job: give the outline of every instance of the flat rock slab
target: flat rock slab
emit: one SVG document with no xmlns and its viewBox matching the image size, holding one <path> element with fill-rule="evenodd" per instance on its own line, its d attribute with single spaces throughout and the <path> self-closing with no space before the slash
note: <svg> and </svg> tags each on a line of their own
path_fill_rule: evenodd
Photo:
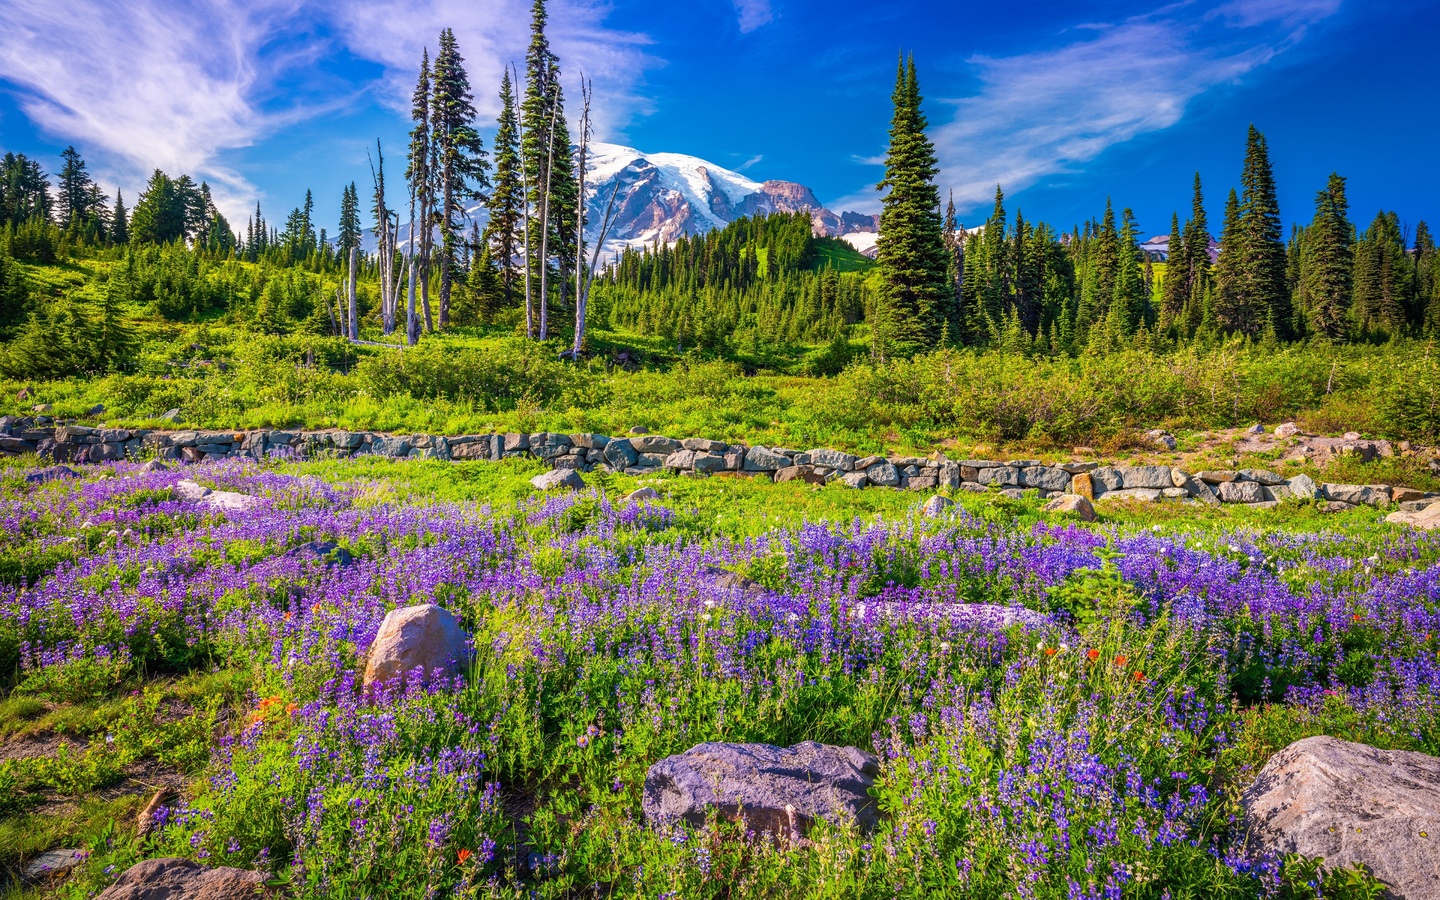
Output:
<svg viewBox="0 0 1440 900">
<path fill-rule="evenodd" d="M 835 824 L 854 823 L 863 831 L 873 830 L 880 816 L 870 791 L 879 772 L 878 758 L 857 748 L 833 746 L 807 741 L 786 749 L 765 744 L 702 743 L 684 753 L 666 758 L 650 768 L 645 779 L 642 805 L 645 816 L 653 826 L 682 822 L 702 827 L 712 809 L 722 820 L 743 821 L 748 829 L 782 837 L 804 833 L 819 819 Z"/>
<path fill-rule="evenodd" d="M 1404 900 L 1433 900 L 1440 897 L 1440 758 L 1414 752 L 1382 750 L 1321 735 L 1297 741 L 1273 756 L 1241 798 L 1252 846 L 1263 852 L 1323 857 L 1328 867 L 1344 867 L 1363 862 L 1395 897 Z"/>
<path fill-rule="evenodd" d="M 391 610 L 385 617 L 369 650 L 364 678 L 365 685 L 390 679 L 419 667 L 428 672 L 437 669 L 453 673 L 468 654 L 466 637 L 458 622 L 450 612 L 434 604 L 424 604 Z"/>
<path fill-rule="evenodd" d="M 995 630 L 1002 630 L 1018 624 L 1026 628 L 1045 628 L 1054 624 L 1048 615 L 1024 607 L 977 603 L 921 602 L 911 603 L 882 602 L 857 604 L 854 608 L 859 616 L 873 615 L 877 617 L 898 618 L 914 621 L 946 620 L 957 628 Z"/>
<path fill-rule="evenodd" d="M 264 887 L 266 878 L 262 873 L 230 867 L 205 867 L 189 860 L 173 858 L 160 858 L 140 862 L 121 874 L 115 883 L 99 894 L 96 900 L 238 900 L 267 896 Z"/>
<path fill-rule="evenodd" d="M 84 850 L 74 849 L 54 849 L 42 853 L 26 865 L 23 871 L 23 878 L 30 883 L 47 879 L 54 875 L 66 873 L 83 861 L 88 854 Z"/>
</svg>

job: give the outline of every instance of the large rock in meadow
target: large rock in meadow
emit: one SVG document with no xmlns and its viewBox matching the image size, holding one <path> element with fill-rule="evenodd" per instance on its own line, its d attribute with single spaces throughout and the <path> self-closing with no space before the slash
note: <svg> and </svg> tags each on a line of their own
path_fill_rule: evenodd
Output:
<svg viewBox="0 0 1440 900">
<path fill-rule="evenodd" d="M 570 491 L 583 489 L 585 484 L 580 475 L 573 469 L 566 468 L 564 469 L 552 469 L 531 479 L 532 486 L 543 491 L 565 490 Z"/>
<path fill-rule="evenodd" d="M 642 808 L 652 826 L 683 822 L 700 827 L 712 809 L 721 819 L 744 822 L 747 829 L 783 837 L 803 834 L 820 819 L 836 824 L 855 823 L 863 831 L 873 830 L 880 816 L 875 801 L 869 793 L 879 772 L 878 758 L 857 748 L 834 746 L 807 741 L 786 749 L 766 744 L 702 743 L 684 753 L 664 759 L 649 768 L 644 785 Z"/>
<path fill-rule="evenodd" d="M 364 681 L 366 685 L 389 679 L 422 666 L 427 673 L 436 668 L 453 674 L 468 655 L 466 637 L 458 622 L 450 612 L 434 604 L 425 604 L 392 610 L 386 615 L 368 653 Z"/>
<path fill-rule="evenodd" d="M 1322 857 L 1327 867 L 1347 867 L 1362 862 L 1387 886 L 1392 897 L 1410 900 L 1440 899 L 1440 758 L 1414 752 L 1382 750 L 1321 735 L 1297 741 L 1273 756 L 1241 798 L 1252 847 L 1262 852 Z"/>
<path fill-rule="evenodd" d="M 943 515 L 949 509 L 954 506 L 953 501 L 941 495 L 937 494 L 929 498 L 921 508 L 921 514 L 926 518 L 935 518 Z"/>
<path fill-rule="evenodd" d="M 247 900 L 267 896 L 264 886 L 267 879 L 263 873 L 230 867 L 207 867 L 186 859 L 159 858 L 142 861 L 123 872 L 116 881 L 97 896 L 96 900 Z"/>
<path fill-rule="evenodd" d="M 1387 506 L 1391 501 L 1389 485 L 1351 485 L 1325 483 L 1321 488 L 1326 499 L 1357 505 L 1368 505 L 1378 507 Z"/>
<path fill-rule="evenodd" d="M 1263 502 L 1268 499 L 1263 486 L 1257 482 L 1243 481 L 1234 481 L 1218 484 L 1220 500 L 1225 503 L 1254 503 Z"/>
</svg>

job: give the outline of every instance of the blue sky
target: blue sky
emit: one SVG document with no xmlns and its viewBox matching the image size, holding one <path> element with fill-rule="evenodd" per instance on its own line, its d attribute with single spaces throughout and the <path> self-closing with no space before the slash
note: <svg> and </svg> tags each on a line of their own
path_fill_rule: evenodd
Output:
<svg viewBox="0 0 1440 900">
<path fill-rule="evenodd" d="M 997 181 L 1006 187 L 1008 209 L 1066 227 L 1102 211 L 1106 196 L 1135 209 L 1145 232 L 1166 231 L 1171 210 L 1188 211 L 1191 179 L 1200 171 L 1217 231 L 1225 194 L 1238 180 L 1246 126 L 1253 121 L 1268 135 L 1286 221 L 1309 220 L 1315 193 L 1333 169 L 1349 178 L 1352 216 L 1363 227 L 1379 208 L 1395 209 L 1404 221 L 1439 223 L 1440 72 L 1434 62 L 1440 0 L 1184 0 L 1152 3 L 1031 0 L 1027 4 L 888 0 L 688 0 L 679 3 L 551 0 L 552 36 L 573 98 L 581 69 L 596 82 L 599 137 L 650 150 L 695 154 L 752 176 L 804 182 L 831 208 L 874 211 L 897 53 L 914 52 L 942 167 L 941 194 L 953 189 L 966 223 L 983 220 Z M 0 149 L 37 154 L 53 173 L 64 145 L 77 145 L 105 186 L 123 188 L 130 204 L 154 166 L 207 179 L 237 228 L 258 199 L 276 224 L 312 187 L 321 223 L 334 223 L 342 186 L 352 180 L 369 192 L 368 149 L 383 140 L 390 175 L 399 180 L 408 96 L 421 50 L 447 25 L 456 29 L 487 128 L 493 121 L 500 70 L 524 56 L 530 0 L 4 0 L 0 19 Z"/>
</svg>

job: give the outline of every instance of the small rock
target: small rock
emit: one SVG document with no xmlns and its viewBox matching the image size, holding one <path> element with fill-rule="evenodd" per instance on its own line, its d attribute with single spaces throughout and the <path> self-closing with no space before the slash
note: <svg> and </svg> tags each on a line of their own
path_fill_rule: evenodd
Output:
<svg viewBox="0 0 1440 900">
<path fill-rule="evenodd" d="M 1343 501 L 1328 500 L 1323 502 L 1319 505 L 1319 509 L 1325 513 L 1337 513 L 1349 511 L 1358 508 L 1354 505 Z"/>
<path fill-rule="evenodd" d="M 1357 432 L 1351 431 L 1346 433 L 1342 436 L 1345 440 L 1354 441 L 1361 439 L 1361 434 Z"/>
<path fill-rule="evenodd" d="M 212 493 L 210 489 L 202 486 L 191 480 L 185 479 L 176 483 L 172 489 L 172 494 L 176 500 L 191 502 L 196 502 L 208 496 Z"/>
<path fill-rule="evenodd" d="M 157 459 L 152 459 L 140 466 L 140 471 L 144 473 L 153 473 L 170 471 L 164 463 Z"/>
<path fill-rule="evenodd" d="M 1074 474 L 1071 481 L 1070 492 L 1090 501 L 1095 500 L 1094 483 L 1091 474 L 1083 472 Z"/>
<path fill-rule="evenodd" d="M 106 411 L 106 407 L 102 404 L 97 404 L 86 411 L 83 415 L 84 418 L 95 418 L 103 415 Z"/>
<path fill-rule="evenodd" d="M 704 569 L 701 574 L 709 579 L 712 587 L 718 591 L 727 594 L 735 592 L 749 596 L 757 596 L 766 592 L 765 587 L 758 582 L 743 575 L 715 566 L 709 566 Z"/>
<path fill-rule="evenodd" d="M 55 875 L 67 873 L 85 859 L 88 855 L 85 851 L 78 849 L 54 849 L 42 853 L 26 865 L 23 871 L 24 880 L 31 883 L 45 880 Z"/>
<path fill-rule="evenodd" d="M 172 408 L 161 414 L 158 418 L 161 422 L 173 423 L 178 422 L 182 413 L 179 408 Z"/>
<path fill-rule="evenodd" d="M 1302 500 L 1313 500 L 1317 495 L 1319 487 L 1308 475 L 1300 474 L 1288 480 L 1286 485 L 1293 496 Z"/>
<path fill-rule="evenodd" d="M 1206 470 L 1198 473 L 1194 476 L 1201 481 L 1211 485 L 1217 485 L 1236 481 L 1240 478 L 1237 472 L 1225 470 L 1211 471 Z"/>
<path fill-rule="evenodd" d="M 1296 424 L 1292 422 L 1287 422 L 1276 427 L 1274 431 L 1275 436 L 1281 438 L 1289 438 L 1299 434 L 1300 430 Z"/>
<path fill-rule="evenodd" d="M 186 859 L 160 858 L 140 862 L 128 869 L 112 884 L 97 896 L 95 900 L 243 900 L 249 900 L 266 895 L 264 888 L 267 879 L 264 873 L 229 867 L 207 867 Z"/>
<path fill-rule="evenodd" d="M 32 407 L 32 412 L 39 414 L 47 414 L 53 411 L 53 404 L 43 403 L 41 404 L 37 404 Z"/>
<path fill-rule="evenodd" d="M 1391 492 L 1391 498 L 1392 502 L 1401 503 L 1417 500 L 1424 498 L 1424 492 L 1412 488 L 1394 487 Z"/>
<path fill-rule="evenodd" d="M 21 388 L 16 395 L 16 402 L 23 402 L 32 398 L 33 394 L 28 388 Z"/>
<path fill-rule="evenodd" d="M 1158 447 L 1162 447 L 1167 450 L 1175 450 L 1178 445 L 1178 443 L 1174 436 L 1160 429 L 1146 432 L 1145 436 L 1150 443 Z"/>
<path fill-rule="evenodd" d="M 628 433 L 632 435 L 645 435 L 649 434 L 648 429 L 642 426 L 634 426 L 629 429 Z"/>
<path fill-rule="evenodd" d="M 74 470 L 62 465 L 58 465 L 35 470 L 26 474 L 23 481 L 28 484 L 41 484 L 60 479 L 78 478 L 79 474 Z"/>
<path fill-rule="evenodd" d="M 1084 522 L 1093 522 L 1097 519 L 1093 505 L 1090 500 L 1080 494 L 1067 494 L 1053 500 L 1044 507 L 1044 512 L 1069 513 L 1076 515 Z"/>
<path fill-rule="evenodd" d="M 880 770 L 877 757 L 856 748 L 832 746 L 809 741 L 787 748 L 763 744 L 702 743 L 684 753 L 663 759 L 650 768 L 645 779 L 642 806 L 646 819 L 656 827 L 681 821 L 701 827 L 712 810 L 724 820 L 744 821 L 748 829 L 784 839 L 805 834 L 816 821 L 823 819 L 834 824 L 855 823 L 864 831 L 871 831 L 880 820 L 876 803 L 869 793 Z"/>
<path fill-rule="evenodd" d="M 1292 854 L 1322 858 L 1328 869 L 1364 864 L 1396 899 L 1423 900 L 1440 897 L 1440 855 L 1435 846 L 1440 837 L 1440 758 L 1417 752 L 1384 750 L 1320 735 L 1296 741 L 1273 756 L 1242 796 L 1244 819 L 1253 846 L 1264 854 Z"/>
<path fill-rule="evenodd" d="M 350 551 L 332 542 L 313 541 L 294 548 L 287 553 L 286 557 L 323 560 L 327 566 L 332 565 L 342 567 L 350 566 L 354 560 Z"/>
<path fill-rule="evenodd" d="M 1246 433 L 1258 435 L 1259 434 L 1265 434 L 1266 430 L 1262 424 L 1258 423 L 1247 429 Z"/>
<path fill-rule="evenodd" d="M 858 489 L 865 488 L 869 482 L 868 475 L 864 472 L 848 472 L 843 475 L 841 479 L 848 487 Z"/>
<path fill-rule="evenodd" d="M 439 669 L 453 673 L 468 656 L 466 637 L 452 613 L 434 604 L 425 604 L 391 610 L 385 617 L 368 652 L 364 681 L 366 685 L 390 679 L 419 667 L 429 671 Z"/>
<path fill-rule="evenodd" d="M 934 495 L 928 499 L 921 509 L 921 514 L 927 518 L 935 518 L 940 516 L 948 509 L 954 505 L 953 501 L 941 495 Z"/>
<path fill-rule="evenodd" d="M 585 488 L 585 483 L 579 474 L 573 469 L 552 469 L 531 479 L 531 483 L 535 488 L 543 491 L 564 490 L 579 490 Z"/>
<path fill-rule="evenodd" d="M 622 501 L 628 504 L 658 500 L 661 495 L 652 487 L 646 486 L 638 489 L 625 496 Z"/>
<path fill-rule="evenodd" d="M 1240 470 L 1238 474 L 1243 481 L 1251 481 L 1267 486 L 1272 486 L 1284 484 L 1285 480 L 1283 476 L 1268 470 L 1257 469 Z"/>
</svg>

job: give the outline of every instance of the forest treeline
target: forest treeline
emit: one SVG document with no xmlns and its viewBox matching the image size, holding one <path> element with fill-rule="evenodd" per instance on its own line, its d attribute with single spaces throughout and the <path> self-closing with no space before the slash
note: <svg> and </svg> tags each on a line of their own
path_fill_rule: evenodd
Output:
<svg viewBox="0 0 1440 900">
<path fill-rule="evenodd" d="M 1425 221 L 1409 229 L 1395 213 L 1381 211 L 1363 228 L 1351 220 L 1344 178 L 1333 174 L 1317 196 L 1310 221 L 1284 234 L 1266 138 L 1252 126 L 1237 187 L 1229 191 L 1216 235 L 1198 174 L 1188 215 L 1173 215 L 1165 260 L 1145 252 L 1133 211 L 1107 203 L 1102 215 L 1068 229 L 1010 214 L 1000 187 L 990 216 L 978 228 L 961 227 L 952 201 L 943 211 L 914 59 L 902 60 L 896 77 L 877 258 L 872 269 L 843 243 L 814 235 L 805 212 L 742 219 L 709 233 L 624 252 L 601 265 L 595 235 L 585 238 L 584 178 L 591 95 L 582 78 L 579 135 L 569 134 L 558 58 L 548 44 L 545 0 L 535 0 L 525 65 L 502 76 L 501 111 L 488 151 L 481 138 L 469 79 L 453 31 L 442 31 L 434 60 L 426 50 L 417 79 L 401 190 L 387 189 L 384 150 L 375 146 L 368 209 L 355 182 L 344 186 L 334 234 L 316 220 L 311 192 L 276 225 L 257 206 L 243 226 L 231 226 L 204 181 L 156 170 L 128 209 L 123 194 L 104 195 L 74 147 L 66 148 L 53 179 L 34 158 L 6 153 L 0 166 L 0 367 L 14 377 L 54 378 L 128 369 L 138 348 L 137 322 L 221 322 L 262 334 L 327 336 L 350 341 L 402 331 L 406 344 L 459 325 L 499 325 L 531 339 L 568 341 L 576 358 L 586 349 L 586 321 L 606 331 L 662 339 L 678 354 L 699 352 L 781 369 L 803 357 L 806 374 L 834 374 L 862 353 L 878 364 L 944 348 L 996 349 L 1030 357 L 1216 345 L 1234 339 L 1268 344 L 1374 342 L 1440 334 L 1440 259 Z M 87 258 L 103 262 L 89 279 L 37 277 L 38 268 Z"/>
</svg>

